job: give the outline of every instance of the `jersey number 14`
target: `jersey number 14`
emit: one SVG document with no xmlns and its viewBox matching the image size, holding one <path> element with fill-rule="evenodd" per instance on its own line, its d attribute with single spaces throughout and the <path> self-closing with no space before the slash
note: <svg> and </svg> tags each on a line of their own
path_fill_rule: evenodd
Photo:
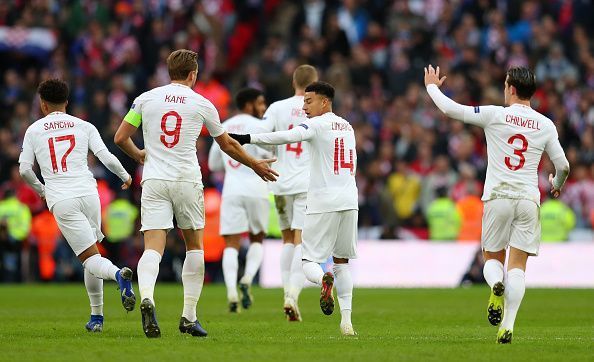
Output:
<svg viewBox="0 0 594 362">
<path fill-rule="evenodd" d="M 345 153 L 344 138 L 336 138 L 334 144 L 334 155 L 333 159 L 334 163 L 334 174 L 339 175 L 341 169 L 349 169 L 352 176 L 354 172 L 353 150 L 348 150 L 349 154 L 349 159 L 348 163 L 345 159 Z"/>
</svg>

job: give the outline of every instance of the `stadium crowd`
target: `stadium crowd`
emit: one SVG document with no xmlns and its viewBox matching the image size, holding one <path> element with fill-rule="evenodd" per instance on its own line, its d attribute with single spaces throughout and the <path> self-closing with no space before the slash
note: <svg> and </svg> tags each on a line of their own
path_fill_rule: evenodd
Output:
<svg viewBox="0 0 594 362">
<path fill-rule="evenodd" d="M 223 121 L 234 113 L 233 96 L 239 88 L 249 86 L 263 90 L 269 103 L 292 95 L 291 74 L 297 65 L 307 63 L 318 67 L 322 79 L 333 84 L 337 91 L 335 112 L 352 122 L 357 138 L 361 238 L 465 240 L 479 240 L 482 206 L 480 199 L 486 168 L 486 146 L 482 130 L 445 117 L 431 104 L 422 84 L 422 69 L 428 63 L 439 65 L 448 78 L 443 91 L 455 100 L 468 105 L 503 104 L 503 83 L 507 67 L 522 65 L 535 69 L 539 87 L 531 105 L 554 121 L 572 170 L 560 202 L 548 200 L 548 175 L 554 169 L 545 156 L 539 171 L 542 200 L 543 239 L 566 240 L 573 227 L 591 232 L 594 222 L 594 39 L 594 5 L 592 1 L 416 0 L 283 1 L 279 0 L 127 0 L 115 1 L 18 0 L 0 3 L 0 46 L 2 81 L 0 88 L 0 247 L 4 280 L 81 278 L 82 272 L 73 269 L 76 258 L 64 244 L 42 200 L 19 178 L 17 161 L 26 128 L 41 116 L 35 90 L 40 81 L 54 76 L 67 80 L 71 90 L 68 112 L 96 125 L 109 148 L 136 179 L 130 195 L 118 192 L 120 182 L 93 159 L 90 163 L 99 185 L 108 241 L 104 247 L 128 265 L 135 266 L 143 248 L 137 225 L 141 169 L 113 144 L 113 136 L 133 99 L 145 90 L 169 83 L 165 58 L 173 49 L 186 48 L 199 52 L 199 79 L 194 90 L 213 101 Z M 207 160 L 211 139 L 199 139 L 199 158 L 206 188 L 220 188 L 222 176 L 208 171 Z M 175 277 L 183 259 L 183 244 L 174 242 L 178 235 L 171 233 L 170 242 L 181 247 L 164 256 L 161 272 L 164 279 Z M 23 276 L 18 263 L 32 263 L 18 254 L 31 249 L 40 267 Z M 216 257 L 209 278 L 218 279 Z"/>
</svg>

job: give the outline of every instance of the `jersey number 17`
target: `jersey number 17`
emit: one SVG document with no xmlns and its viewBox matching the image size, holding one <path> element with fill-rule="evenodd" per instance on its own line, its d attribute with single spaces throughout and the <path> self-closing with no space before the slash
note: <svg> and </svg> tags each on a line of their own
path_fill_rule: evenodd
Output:
<svg viewBox="0 0 594 362">
<path fill-rule="evenodd" d="M 55 148 L 55 142 L 69 141 L 70 143 L 69 147 L 64 154 L 61 159 L 61 164 L 62 172 L 67 172 L 67 158 L 74 148 L 76 143 L 74 135 L 65 135 L 63 136 L 54 137 L 48 139 L 48 144 L 53 173 L 57 173 L 59 171 L 57 163 Z"/>
</svg>

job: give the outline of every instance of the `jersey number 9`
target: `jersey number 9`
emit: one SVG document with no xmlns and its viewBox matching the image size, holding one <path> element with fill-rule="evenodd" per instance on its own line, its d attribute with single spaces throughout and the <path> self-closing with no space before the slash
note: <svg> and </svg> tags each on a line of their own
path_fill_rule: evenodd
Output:
<svg viewBox="0 0 594 362">
<path fill-rule="evenodd" d="M 160 136 L 160 141 L 168 148 L 172 148 L 179 142 L 182 122 L 181 116 L 175 111 L 169 111 L 163 115 L 161 122 L 161 128 L 164 134 Z M 176 121 L 174 130 L 168 130 L 166 122 L 169 117 L 175 117 Z"/>
</svg>

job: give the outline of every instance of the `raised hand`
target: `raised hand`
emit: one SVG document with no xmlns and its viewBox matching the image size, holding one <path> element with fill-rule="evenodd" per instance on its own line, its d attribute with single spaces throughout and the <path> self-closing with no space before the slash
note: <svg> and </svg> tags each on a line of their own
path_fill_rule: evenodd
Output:
<svg viewBox="0 0 594 362">
<path fill-rule="evenodd" d="M 438 65 L 435 69 L 431 64 L 429 66 L 424 68 L 424 78 L 425 86 L 428 86 L 430 84 L 434 84 L 440 87 L 443 83 L 447 77 L 445 76 L 444 75 L 441 79 L 440 76 L 440 69 Z"/>
</svg>

